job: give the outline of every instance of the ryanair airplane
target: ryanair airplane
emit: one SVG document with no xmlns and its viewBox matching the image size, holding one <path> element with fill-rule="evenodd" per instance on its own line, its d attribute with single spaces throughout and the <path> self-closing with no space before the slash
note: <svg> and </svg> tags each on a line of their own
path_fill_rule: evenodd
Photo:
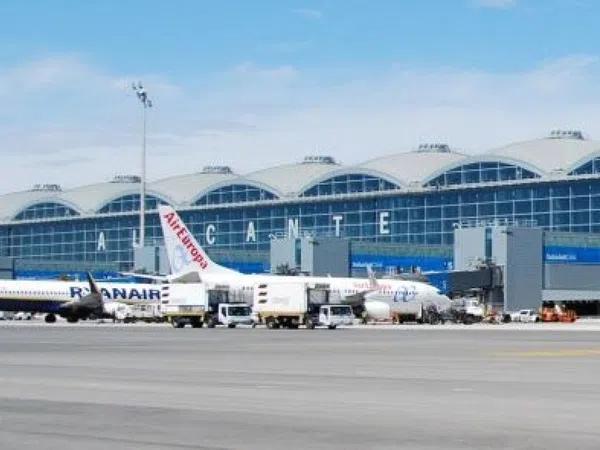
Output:
<svg viewBox="0 0 600 450">
<path fill-rule="evenodd" d="M 111 316 L 109 311 L 114 311 L 116 304 L 160 303 L 161 297 L 161 285 L 152 284 L 116 283 L 96 283 L 88 273 L 88 282 L 48 281 L 10 280 L 0 280 L 0 311 L 25 311 L 39 313 L 46 313 L 45 321 L 49 323 L 55 322 L 57 314 L 73 324 L 81 319 L 107 317 Z"/>
</svg>

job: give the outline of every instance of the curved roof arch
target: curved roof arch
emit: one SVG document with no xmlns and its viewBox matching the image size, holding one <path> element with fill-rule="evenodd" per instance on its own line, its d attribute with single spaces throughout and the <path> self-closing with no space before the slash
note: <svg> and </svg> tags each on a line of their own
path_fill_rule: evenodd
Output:
<svg viewBox="0 0 600 450">
<path fill-rule="evenodd" d="M 527 162 L 506 157 L 488 154 L 484 153 L 468 157 L 465 157 L 444 167 L 438 169 L 422 180 L 422 185 L 424 186 L 440 176 L 455 169 L 472 164 L 481 163 L 499 163 L 522 168 L 535 174 L 539 177 L 543 176 L 544 172 L 537 167 L 533 166 Z"/>
<path fill-rule="evenodd" d="M 386 174 L 388 179 L 394 180 L 399 184 L 405 186 L 416 185 L 414 184 L 422 185 L 424 179 L 426 179 L 432 174 L 447 166 L 465 160 L 465 155 L 454 151 L 410 151 L 412 152 L 399 153 L 370 160 L 355 167 L 357 170 L 371 170 L 381 173 Z"/>
<path fill-rule="evenodd" d="M 600 158 L 600 147 L 598 150 L 586 155 L 573 163 L 570 167 L 566 169 L 567 174 L 571 174 L 585 165 L 597 158 Z"/>
<path fill-rule="evenodd" d="M 227 183 L 240 177 L 232 173 L 216 173 L 198 172 L 195 173 L 170 177 L 155 181 L 148 184 L 150 188 L 164 198 L 168 203 L 176 205 L 192 205 L 199 195 L 218 187 L 222 183 Z"/>
<path fill-rule="evenodd" d="M 139 190 L 136 190 L 122 195 L 118 195 L 115 197 L 109 199 L 100 206 L 95 212 L 100 213 L 104 209 L 108 207 L 111 203 L 119 201 L 128 197 L 135 197 L 139 202 L 139 197 L 140 193 Z M 169 204 L 169 202 L 164 199 L 162 195 L 151 190 L 146 190 L 145 194 L 146 204 L 150 198 L 152 198 L 165 203 Z"/>
<path fill-rule="evenodd" d="M 398 190 L 403 187 L 403 181 L 395 178 L 389 174 L 375 169 L 363 168 L 359 166 L 350 166 L 346 167 L 343 167 L 333 171 L 327 172 L 315 178 L 310 180 L 301 187 L 298 192 L 299 197 L 307 191 L 320 183 L 322 183 L 334 178 L 341 176 L 363 175 L 381 179 L 397 186 Z"/>
<path fill-rule="evenodd" d="M 313 180 L 339 169 L 340 166 L 332 160 L 326 159 L 319 160 L 306 158 L 303 162 L 287 164 L 282 165 L 253 172 L 243 177 L 247 180 L 270 188 L 272 192 L 277 194 L 279 197 L 299 195 L 303 187 L 307 184 L 307 180 Z"/>
<path fill-rule="evenodd" d="M 79 206 L 58 197 L 55 192 L 41 191 L 32 190 L 30 191 L 22 191 L 0 195 L 0 220 L 7 221 L 11 220 L 23 210 L 38 203 L 51 202 L 61 203 L 81 214 L 82 212 Z"/>
<path fill-rule="evenodd" d="M 203 197 L 208 195 L 212 192 L 230 186 L 238 185 L 249 186 L 257 189 L 266 191 L 271 194 L 276 198 L 280 197 L 279 193 L 275 191 L 272 187 L 243 177 L 239 177 L 231 179 L 222 181 L 205 187 L 199 192 L 190 200 L 190 204 L 195 204 Z"/>
<path fill-rule="evenodd" d="M 492 155 L 519 162 L 524 168 L 526 164 L 537 169 L 539 174 L 568 173 L 580 161 L 584 161 L 592 155 L 600 151 L 600 142 L 580 138 L 568 137 L 555 138 L 555 137 L 543 138 L 515 143 L 488 151 L 483 155 Z"/>
<path fill-rule="evenodd" d="M 21 204 L 19 210 L 14 213 L 10 219 L 16 220 L 17 216 L 28 210 L 28 209 L 46 204 L 53 204 L 61 206 L 69 210 L 73 211 L 76 215 L 80 215 L 81 211 L 78 209 L 77 205 L 70 204 L 55 196 L 46 196 L 41 198 L 29 201 Z M 61 217 L 60 215 L 55 217 Z M 28 220 L 26 219 L 20 219 L 23 220 Z"/>
<path fill-rule="evenodd" d="M 57 197 L 58 199 L 69 202 L 70 204 L 77 205 L 80 211 L 91 214 L 98 212 L 102 207 L 119 198 L 125 196 L 139 193 L 140 185 L 134 182 L 129 183 L 107 182 L 89 185 L 61 192 Z M 146 194 L 155 196 L 169 204 L 168 197 L 150 187 L 146 190 Z"/>
</svg>

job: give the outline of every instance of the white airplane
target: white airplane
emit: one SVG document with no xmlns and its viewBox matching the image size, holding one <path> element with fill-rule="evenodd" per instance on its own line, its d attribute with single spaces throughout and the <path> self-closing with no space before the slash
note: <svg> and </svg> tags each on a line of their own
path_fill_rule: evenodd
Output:
<svg viewBox="0 0 600 450">
<path fill-rule="evenodd" d="M 149 284 L 115 283 L 96 283 L 88 273 L 88 282 L 16 280 L 0 280 L 0 311 L 23 311 L 41 313 L 46 313 L 45 321 L 49 323 L 55 322 L 57 315 L 65 318 L 70 322 L 76 322 L 80 319 L 86 319 L 90 317 L 113 317 L 123 304 L 150 303 L 160 303 L 161 297 L 161 286 Z M 96 289 L 101 297 L 100 304 L 94 294 Z"/>
<path fill-rule="evenodd" d="M 203 282 L 210 286 L 218 285 L 227 287 L 234 297 L 240 298 L 248 303 L 252 303 L 254 286 L 259 283 L 270 282 L 287 283 L 297 283 L 299 277 L 255 274 L 244 274 L 219 265 L 210 259 L 171 206 L 161 205 L 158 208 L 168 257 L 171 269 L 172 276 L 154 278 L 174 282 Z M 373 274 L 368 279 L 341 277 L 301 277 L 308 283 L 327 286 L 334 298 L 338 297 L 341 302 L 351 304 L 363 304 L 369 317 L 375 319 L 388 319 L 396 303 L 403 302 L 446 305 L 450 304 L 448 297 L 440 294 L 438 289 L 426 283 L 391 279 L 376 280 Z"/>
</svg>

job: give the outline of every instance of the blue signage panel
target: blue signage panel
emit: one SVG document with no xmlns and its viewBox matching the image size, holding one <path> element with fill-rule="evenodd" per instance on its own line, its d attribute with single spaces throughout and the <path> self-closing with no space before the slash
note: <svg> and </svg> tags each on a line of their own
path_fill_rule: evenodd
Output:
<svg viewBox="0 0 600 450">
<path fill-rule="evenodd" d="M 411 268 L 419 268 L 422 272 L 429 271 L 438 271 L 451 269 L 452 263 L 451 259 L 440 257 L 428 257 L 406 256 L 370 255 L 352 254 L 351 264 L 353 269 L 362 268 L 371 265 L 375 271 L 379 272 L 384 271 L 388 268 L 401 268 L 405 271 L 410 271 Z"/>
<path fill-rule="evenodd" d="M 563 246 L 546 246 L 544 249 L 544 262 L 550 264 L 554 263 L 559 264 L 566 264 L 570 263 L 575 264 L 600 264 L 600 248 L 571 247 Z"/>
</svg>

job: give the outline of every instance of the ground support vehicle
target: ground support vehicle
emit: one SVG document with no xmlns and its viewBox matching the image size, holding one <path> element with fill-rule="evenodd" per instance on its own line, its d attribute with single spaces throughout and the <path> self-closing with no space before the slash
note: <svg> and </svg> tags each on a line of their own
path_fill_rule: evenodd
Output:
<svg viewBox="0 0 600 450">
<path fill-rule="evenodd" d="M 399 310 L 392 310 L 391 313 L 392 323 L 397 324 L 401 324 L 405 322 L 415 322 L 421 324 L 430 324 L 435 325 L 446 322 L 447 318 L 443 314 L 439 312 L 437 307 L 433 305 L 424 306 L 423 304 L 418 304 L 416 310 L 409 311 Z"/>
<path fill-rule="evenodd" d="M 137 304 L 135 305 L 130 305 L 127 311 L 120 312 L 124 316 L 121 320 L 126 323 L 133 323 L 139 321 L 147 322 L 147 323 L 163 321 L 163 318 L 160 305 L 156 304 Z"/>
<path fill-rule="evenodd" d="M 104 308 L 106 316 L 98 319 L 103 322 L 106 318 L 112 319 L 113 322 L 119 322 L 128 323 L 133 322 L 132 307 L 133 306 L 118 302 L 104 303 Z"/>
<path fill-rule="evenodd" d="M 251 309 L 248 304 L 236 302 L 229 302 L 229 290 L 224 287 L 209 289 L 207 285 L 200 283 L 188 283 L 184 284 L 170 284 L 162 287 L 162 299 L 161 310 L 162 316 L 176 328 L 182 328 L 189 324 L 196 329 L 205 325 L 209 328 L 213 328 L 218 325 L 223 325 L 233 329 L 239 325 L 254 326 Z"/>
<path fill-rule="evenodd" d="M 449 313 L 450 320 L 456 323 L 469 324 L 477 323 L 482 321 L 485 315 L 484 308 L 477 299 L 469 298 L 463 298 L 452 301 L 453 303 Z"/>
<path fill-rule="evenodd" d="M 269 329 L 286 328 L 295 329 L 304 324 L 307 329 L 313 329 L 318 326 L 325 326 L 332 330 L 341 325 L 352 325 L 355 318 L 350 305 L 334 304 L 330 303 L 330 290 L 328 285 L 312 284 L 299 278 L 297 282 L 282 282 L 276 281 L 257 284 L 254 288 L 254 303 L 253 308 L 258 321 L 265 324 Z"/>
<path fill-rule="evenodd" d="M 559 305 L 555 305 L 554 307 L 546 307 L 542 308 L 540 316 L 542 322 L 560 322 L 571 323 L 576 321 L 577 317 L 575 311 L 569 310 Z"/>
<path fill-rule="evenodd" d="M 539 315 L 536 310 L 530 309 L 522 309 L 522 310 L 510 314 L 511 320 L 512 322 L 531 323 L 539 322 L 541 319 Z"/>
<path fill-rule="evenodd" d="M 22 312 L 17 312 L 13 317 L 14 320 L 23 320 L 23 321 L 27 320 L 31 320 L 33 316 L 31 312 L 24 312 L 20 311 Z"/>
<path fill-rule="evenodd" d="M 218 303 L 216 309 L 216 313 L 213 309 L 205 315 L 204 321 L 208 328 L 213 328 L 218 325 L 223 325 L 229 328 L 234 328 L 239 325 L 246 325 L 254 327 L 256 325 L 252 317 L 252 310 L 250 306 L 244 303 Z"/>
</svg>

